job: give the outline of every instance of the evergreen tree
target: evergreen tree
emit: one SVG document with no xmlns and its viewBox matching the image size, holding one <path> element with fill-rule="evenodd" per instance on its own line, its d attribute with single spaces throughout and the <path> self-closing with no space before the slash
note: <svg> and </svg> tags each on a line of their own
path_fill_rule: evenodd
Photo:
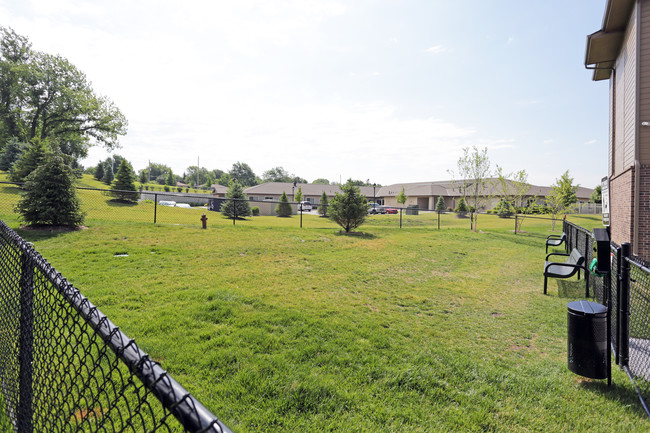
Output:
<svg viewBox="0 0 650 433">
<path fill-rule="evenodd" d="M 346 233 L 359 227 L 365 220 L 367 216 L 369 207 L 366 197 L 361 194 L 359 187 L 354 184 L 354 181 L 349 180 L 346 184 L 341 186 L 342 193 L 336 193 L 329 206 L 329 217 L 343 228 Z"/>
<path fill-rule="evenodd" d="M 298 203 L 303 201 L 303 195 L 301 187 L 298 187 L 298 189 L 295 194 L 294 197 L 294 201 Z"/>
<path fill-rule="evenodd" d="M 104 168 L 104 174 L 102 178 L 102 182 L 110 186 L 114 178 L 113 164 L 112 159 L 108 158 L 103 164 Z"/>
<path fill-rule="evenodd" d="M 136 202 L 138 198 L 138 193 L 136 192 L 135 181 L 135 174 L 130 164 L 126 159 L 122 159 L 114 180 L 114 182 L 110 189 L 115 190 L 115 192 L 110 193 L 119 200 Z"/>
<path fill-rule="evenodd" d="M 469 209 L 465 200 L 464 197 L 460 197 L 460 198 L 455 209 L 454 208 L 454 212 L 456 212 L 458 217 L 465 217 Z"/>
<path fill-rule="evenodd" d="M 101 160 L 97 165 L 94 176 L 95 179 L 99 181 L 102 181 L 104 176 L 104 164 Z"/>
<path fill-rule="evenodd" d="M 497 205 L 495 209 L 497 214 L 501 218 L 509 218 L 515 213 L 515 209 L 508 199 L 502 198 Z"/>
<path fill-rule="evenodd" d="M 19 159 L 25 151 L 27 145 L 18 141 L 17 137 L 13 137 L 8 140 L 6 145 L 4 149 L 0 153 L 0 170 L 9 171 L 14 163 Z"/>
<path fill-rule="evenodd" d="M 250 205 L 245 194 L 244 195 L 243 186 L 238 182 L 233 180 L 226 194 L 226 199 L 222 206 L 221 211 L 224 216 L 231 219 L 238 218 L 242 218 L 246 216 L 251 216 L 251 212 Z"/>
<path fill-rule="evenodd" d="M 172 171 L 170 170 L 169 170 L 166 178 L 165 185 L 171 186 L 175 186 L 176 183 L 175 178 Z"/>
<path fill-rule="evenodd" d="M 9 180 L 16 182 L 21 182 L 25 181 L 29 174 L 34 171 L 37 167 L 43 163 L 47 156 L 49 156 L 51 152 L 48 145 L 42 141 L 38 140 L 31 144 L 18 160 L 13 165 L 9 174 Z"/>
<path fill-rule="evenodd" d="M 446 210 L 445 202 L 443 196 L 439 196 L 439 197 L 436 204 L 435 209 L 438 212 L 445 212 Z"/>
<path fill-rule="evenodd" d="M 289 203 L 288 198 L 285 192 L 283 191 L 278 204 L 275 209 L 275 211 L 278 217 L 289 217 L 292 213 L 292 209 Z"/>
<path fill-rule="evenodd" d="M 62 226 L 77 226 L 83 223 L 84 218 L 74 184 L 74 176 L 70 167 L 66 164 L 61 156 L 57 155 L 49 157 L 27 177 L 22 196 L 16 207 L 16 211 L 21 215 L 21 219 L 29 224 L 40 224 Z"/>
<path fill-rule="evenodd" d="M 327 217 L 328 200 L 328 197 L 324 190 L 321 196 L 319 205 L 318 206 L 318 212 L 321 216 L 326 217 Z"/>
</svg>

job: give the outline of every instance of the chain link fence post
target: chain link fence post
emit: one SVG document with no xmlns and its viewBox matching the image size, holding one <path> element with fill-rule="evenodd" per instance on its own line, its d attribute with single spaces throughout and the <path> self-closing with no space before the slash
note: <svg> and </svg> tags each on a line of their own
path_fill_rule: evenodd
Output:
<svg viewBox="0 0 650 433">
<path fill-rule="evenodd" d="M 618 327 L 619 331 L 620 365 L 624 367 L 629 365 L 629 318 L 630 312 L 629 308 L 630 280 L 630 266 L 629 259 L 631 255 L 631 244 L 626 242 L 621 244 L 621 263 L 619 315 L 618 313 L 619 326 Z"/>
<path fill-rule="evenodd" d="M 19 321 L 20 325 L 19 344 L 19 393 L 17 433 L 33 433 L 33 338 L 34 310 L 33 312 L 34 292 L 34 265 L 26 248 L 22 251 L 21 260 L 20 293 L 20 316 Z"/>
</svg>

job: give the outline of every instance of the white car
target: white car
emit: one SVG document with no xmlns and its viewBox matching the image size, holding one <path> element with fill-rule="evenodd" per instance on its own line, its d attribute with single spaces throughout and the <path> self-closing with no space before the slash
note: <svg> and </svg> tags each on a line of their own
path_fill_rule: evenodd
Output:
<svg viewBox="0 0 650 433">
<path fill-rule="evenodd" d="M 387 209 L 383 206 L 376 203 L 369 203 L 368 213 L 371 214 L 385 214 Z"/>
<path fill-rule="evenodd" d="M 302 201 L 301 203 L 300 201 L 300 206 L 299 210 L 301 207 L 303 211 L 311 211 L 312 209 L 312 207 L 311 202 L 307 201 Z"/>
</svg>

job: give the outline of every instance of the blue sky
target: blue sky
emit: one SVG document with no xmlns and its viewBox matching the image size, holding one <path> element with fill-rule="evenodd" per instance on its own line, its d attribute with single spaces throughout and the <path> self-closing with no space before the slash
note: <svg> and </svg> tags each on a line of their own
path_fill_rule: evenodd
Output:
<svg viewBox="0 0 650 433">
<path fill-rule="evenodd" d="M 129 119 L 129 131 L 116 152 L 130 160 L 136 169 L 144 168 L 149 160 L 170 165 L 178 175 L 200 158 L 201 166 L 228 170 L 236 161 L 247 162 L 258 175 L 277 165 L 310 181 L 320 177 L 335 181 L 353 178 L 384 184 L 448 179 L 464 147 L 487 147 L 492 166 L 499 164 L 506 172 L 525 169 L 532 184 L 551 185 L 567 168 L 580 186 L 595 187 L 607 173 L 608 82 L 593 82 L 584 65 L 586 35 L 599 30 L 606 1 L 446 0 L 408 1 L 387 0 L 165 1 L 0 0 L 0 23 L 30 38 L 34 49 L 62 55 L 87 74 L 97 93 L 110 97 Z M 93 165 L 110 154 L 94 147 L 83 164 Z"/>
</svg>

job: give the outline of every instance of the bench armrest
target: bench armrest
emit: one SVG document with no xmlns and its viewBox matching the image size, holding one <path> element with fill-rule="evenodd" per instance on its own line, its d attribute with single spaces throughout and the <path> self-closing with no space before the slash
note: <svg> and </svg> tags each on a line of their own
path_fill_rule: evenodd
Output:
<svg viewBox="0 0 650 433">
<path fill-rule="evenodd" d="M 560 256 L 564 256 L 566 257 L 571 255 L 568 253 L 550 253 L 546 256 L 546 260 L 547 262 L 549 257 L 555 255 Z"/>
<path fill-rule="evenodd" d="M 545 239 L 549 240 L 554 239 L 559 240 L 563 238 L 563 235 L 550 235 Z"/>
<path fill-rule="evenodd" d="M 545 267 L 544 269 L 544 273 L 545 275 L 547 271 L 550 266 L 559 266 L 573 268 L 585 269 L 586 273 L 586 269 L 584 265 L 571 264 L 567 263 L 559 262 L 548 262 Z"/>
</svg>

